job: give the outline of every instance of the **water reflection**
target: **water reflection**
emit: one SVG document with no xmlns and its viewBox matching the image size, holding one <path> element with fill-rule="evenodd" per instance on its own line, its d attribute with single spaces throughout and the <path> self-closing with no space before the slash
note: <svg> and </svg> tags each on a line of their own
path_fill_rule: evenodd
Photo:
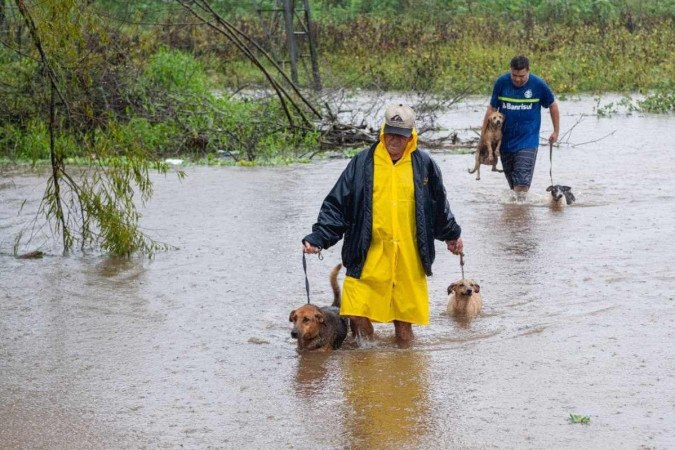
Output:
<svg viewBox="0 0 675 450">
<path fill-rule="evenodd" d="M 110 278 L 118 276 L 130 271 L 134 272 L 133 278 L 137 278 L 144 270 L 142 261 L 126 257 L 108 256 L 98 261 L 95 265 L 96 272 L 101 276 L 106 278 Z"/>
<path fill-rule="evenodd" d="M 428 356 L 424 353 L 412 351 L 355 351 L 344 355 L 342 371 L 347 402 L 344 421 L 349 448 L 409 448 L 418 446 L 434 428 L 430 405 L 429 388 Z"/>
<path fill-rule="evenodd" d="M 527 259 L 533 255 L 536 251 L 538 246 L 538 241 L 534 227 L 534 222 L 532 209 L 532 205 L 527 203 L 515 202 L 503 204 L 498 225 L 501 235 L 499 240 L 500 250 L 519 258 L 520 259 Z"/>
<path fill-rule="evenodd" d="M 455 324 L 458 329 L 467 330 L 471 328 L 471 324 L 476 317 L 464 315 L 455 315 L 449 314 L 451 318 Z"/>
<path fill-rule="evenodd" d="M 330 352 L 311 352 L 299 354 L 298 363 L 294 383 L 295 390 L 299 397 L 305 398 L 309 398 L 316 394 L 319 394 L 325 387 L 326 378 L 328 374 L 328 367 L 333 354 Z"/>
</svg>

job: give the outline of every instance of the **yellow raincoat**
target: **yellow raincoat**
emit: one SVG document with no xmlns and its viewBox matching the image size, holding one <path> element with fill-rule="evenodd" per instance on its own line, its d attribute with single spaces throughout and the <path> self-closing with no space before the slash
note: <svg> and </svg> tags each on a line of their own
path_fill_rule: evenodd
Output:
<svg viewBox="0 0 675 450">
<path fill-rule="evenodd" d="M 377 322 L 390 322 L 395 320 L 424 325 L 429 324 L 429 307 L 426 275 L 421 262 L 416 242 L 415 203 L 412 160 L 410 155 L 417 149 L 417 131 L 413 130 L 411 140 L 404 151 L 402 158 L 394 164 L 385 147 L 382 130 L 374 155 L 373 208 L 372 239 L 360 279 L 347 276 L 344 282 L 340 314 L 366 317 Z"/>
</svg>

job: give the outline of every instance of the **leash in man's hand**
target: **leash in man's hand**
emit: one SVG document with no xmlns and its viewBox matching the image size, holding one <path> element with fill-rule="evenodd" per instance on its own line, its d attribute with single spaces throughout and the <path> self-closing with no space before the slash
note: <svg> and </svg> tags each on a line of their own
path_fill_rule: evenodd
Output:
<svg viewBox="0 0 675 450">
<path fill-rule="evenodd" d="M 550 173 L 549 171 L 551 181 L 551 185 L 553 185 L 552 170 L 552 157 L 553 147 L 553 143 L 549 143 L 549 147 L 550 147 L 549 151 L 550 159 Z"/>
<path fill-rule="evenodd" d="M 302 257 L 302 262 L 305 278 L 305 283 L 307 298 L 307 304 L 310 304 L 310 294 L 309 283 L 307 275 L 307 265 L 305 253 L 304 249 L 303 248 Z M 319 249 L 318 256 L 318 260 L 323 260 L 323 257 L 321 253 L 321 249 Z"/>
</svg>

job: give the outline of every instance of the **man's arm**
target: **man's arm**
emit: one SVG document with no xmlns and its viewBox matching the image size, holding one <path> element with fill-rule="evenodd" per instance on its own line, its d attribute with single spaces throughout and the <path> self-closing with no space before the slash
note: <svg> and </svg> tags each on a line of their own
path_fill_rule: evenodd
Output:
<svg viewBox="0 0 675 450">
<path fill-rule="evenodd" d="M 454 215 L 451 211 L 446 191 L 443 184 L 442 175 L 440 169 L 434 160 L 430 158 L 429 179 L 430 187 L 429 191 L 432 198 L 432 203 L 434 210 L 432 210 L 432 232 L 435 239 L 446 241 L 456 241 L 461 236 L 461 228 L 456 222 Z"/>
<path fill-rule="evenodd" d="M 549 107 L 552 124 L 554 129 L 552 133 L 549 138 L 549 143 L 553 144 L 558 140 L 559 134 L 559 116 L 560 118 L 559 110 L 557 102 L 553 102 Z"/>
<path fill-rule="evenodd" d="M 304 253 L 316 253 L 320 250 L 329 248 L 340 240 L 343 236 L 349 225 L 347 215 L 347 208 L 352 194 L 353 184 L 353 169 L 357 158 L 353 158 L 342 173 L 334 186 L 323 202 L 316 222 L 312 227 L 312 233 L 304 237 L 302 241 Z"/>
</svg>

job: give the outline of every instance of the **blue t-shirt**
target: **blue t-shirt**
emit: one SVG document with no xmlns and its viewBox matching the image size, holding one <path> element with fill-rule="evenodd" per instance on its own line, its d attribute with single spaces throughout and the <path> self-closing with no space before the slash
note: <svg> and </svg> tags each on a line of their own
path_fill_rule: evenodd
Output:
<svg viewBox="0 0 675 450">
<path fill-rule="evenodd" d="M 525 148 L 539 148 L 539 135 L 541 123 L 541 106 L 548 108 L 555 100 L 553 93 L 544 80 L 530 73 L 528 80 L 522 87 L 517 87 L 512 84 L 510 71 L 499 77 L 495 83 L 490 101 L 490 105 L 504 114 L 503 137 L 501 148 L 502 152 L 512 153 Z"/>
</svg>

